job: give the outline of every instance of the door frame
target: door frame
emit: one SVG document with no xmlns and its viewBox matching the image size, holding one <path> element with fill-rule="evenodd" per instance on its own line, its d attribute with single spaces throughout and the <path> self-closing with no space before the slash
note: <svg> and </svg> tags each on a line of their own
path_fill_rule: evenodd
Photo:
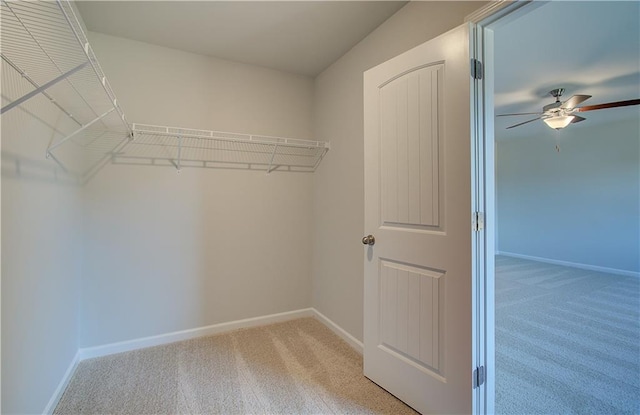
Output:
<svg viewBox="0 0 640 415">
<path fill-rule="evenodd" d="M 474 233 L 472 240 L 472 263 L 473 357 L 474 368 L 483 367 L 485 372 L 484 383 L 473 390 L 473 414 L 495 414 L 495 248 L 496 236 L 495 187 L 494 82 L 494 30 L 504 24 L 518 18 L 545 3 L 529 0 L 500 0 L 489 3 L 464 19 L 473 26 L 470 48 L 471 58 L 480 61 L 482 65 L 482 75 L 474 83 L 471 92 L 472 152 L 472 211 L 482 213 L 483 225 L 481 230 Z"/>
</svg>

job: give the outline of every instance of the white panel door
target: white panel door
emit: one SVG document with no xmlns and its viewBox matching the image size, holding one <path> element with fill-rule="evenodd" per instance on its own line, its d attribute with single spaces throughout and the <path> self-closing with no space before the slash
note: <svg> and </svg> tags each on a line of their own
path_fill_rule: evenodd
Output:
<svg viewBox="0 0 640 415">
<path fill-rule="evenodd" d="M 472 304 L 471 151 L 469 27 L 464 25 L 367 71 L 364 78 L 365 132 L 365 233 L 375 236 L 375 244 L 365 247 L 364 374 L 420 412 L 466 414 L 472 411 Z"/>
</svg>

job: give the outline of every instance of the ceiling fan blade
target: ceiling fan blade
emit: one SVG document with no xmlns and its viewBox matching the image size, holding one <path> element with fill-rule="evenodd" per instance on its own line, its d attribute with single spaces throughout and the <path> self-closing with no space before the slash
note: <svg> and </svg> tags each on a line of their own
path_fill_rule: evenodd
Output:
<svg viewBox="0 0 640 415">
<path fill-rule="evenodd" d="M 527 121 L 510 126 L 505 129 L 508 129 L 514 128 L 516 127 L 541 119 L 541 117 L 538 117 Z"/>
<path fill-rule="evenodd" d="M 575 108 L 581 103 L 592 97 L 591 95 L 574 95 L 566 101 L 560 107 L 564 109 L 569 108 Z"/>
<path fill-rule="evenodd" d="M 575 112 L 582 112 L 595 110 L 627 106 L 638 105 L 640 104 L 640 99 L 633 99 L 635 100 L 630 100 L 613 102 L 594 105 L 581 107 L 582 108 L 576 108 Z"/>
<path fill-rule="evenodd" d="M 538 112 L 528 112 L 526 113 L 517 113 L 501 114 L 495 115 L 498 117 L 505 116 L 509 116 L 526 115 L 541 115 L 544 113 Z"/>
<path fill-rule="evenodd" d="M 571 123 L 577 123 L 586 120 L 586 118 L 580 116 L 574 115 L 572 116 L 574 117 L 573 120 L 572 119 Z"/>
</svg>

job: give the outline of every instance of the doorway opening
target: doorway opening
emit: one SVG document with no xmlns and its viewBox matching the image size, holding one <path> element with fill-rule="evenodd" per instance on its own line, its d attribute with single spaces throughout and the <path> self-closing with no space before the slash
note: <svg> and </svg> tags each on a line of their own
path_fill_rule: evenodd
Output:
<svg viewBox="0 0 640 415">
<path fill-rule="evenodd" d="M 484 98 L 486 147 L 485 152 L 487 239 L 487 359 L 488 363 L 487 410 L 498 414 L 527 413 L 634 413 L 640 405 L 640 282 L 639 165 L 640 110 L 637 105 L 585 113 L 585 120 L 555 131 L 538 118 L 543 106 L 555 102 L 549 91 L 564 87 L 563 101 L 581 93 L 591 95 L 589 105 L 635 99 L 640 96 L 640 53 L 636 45 L 640 34 L 640 5 L 635 2 L 554 2 L 539 4 L 534 2 L 480 24 L 483 35 L 483 57 L 486 69 Z M 580 37 L 580 45 L 565 40 L 572 34 Z M 509 113 L 531 113 L 523 116 L 497 117 Z"/>
</svg>

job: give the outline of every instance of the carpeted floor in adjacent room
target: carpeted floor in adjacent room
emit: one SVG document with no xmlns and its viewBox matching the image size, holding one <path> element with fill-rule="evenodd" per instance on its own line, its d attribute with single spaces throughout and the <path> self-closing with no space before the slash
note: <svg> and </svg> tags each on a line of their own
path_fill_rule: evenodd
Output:
<svg viewBox="0 0 640 415">
<path fill-rule="evenodd" d="M 93 359 L 85 360 L 80 363 L 56 409 L 54 414 L 248 414 L 416 414 L 413 410 L 362 375 L 362 357 L 320 322 L 311 317 L 262 327 L 248 329 Z"/>
<path fill-rule="evenodd" d="M 496 414 L 583 414 L 640 414 L 640 277 L 622 276 L 502 256 L 496 256 Z"/>
</svg>

